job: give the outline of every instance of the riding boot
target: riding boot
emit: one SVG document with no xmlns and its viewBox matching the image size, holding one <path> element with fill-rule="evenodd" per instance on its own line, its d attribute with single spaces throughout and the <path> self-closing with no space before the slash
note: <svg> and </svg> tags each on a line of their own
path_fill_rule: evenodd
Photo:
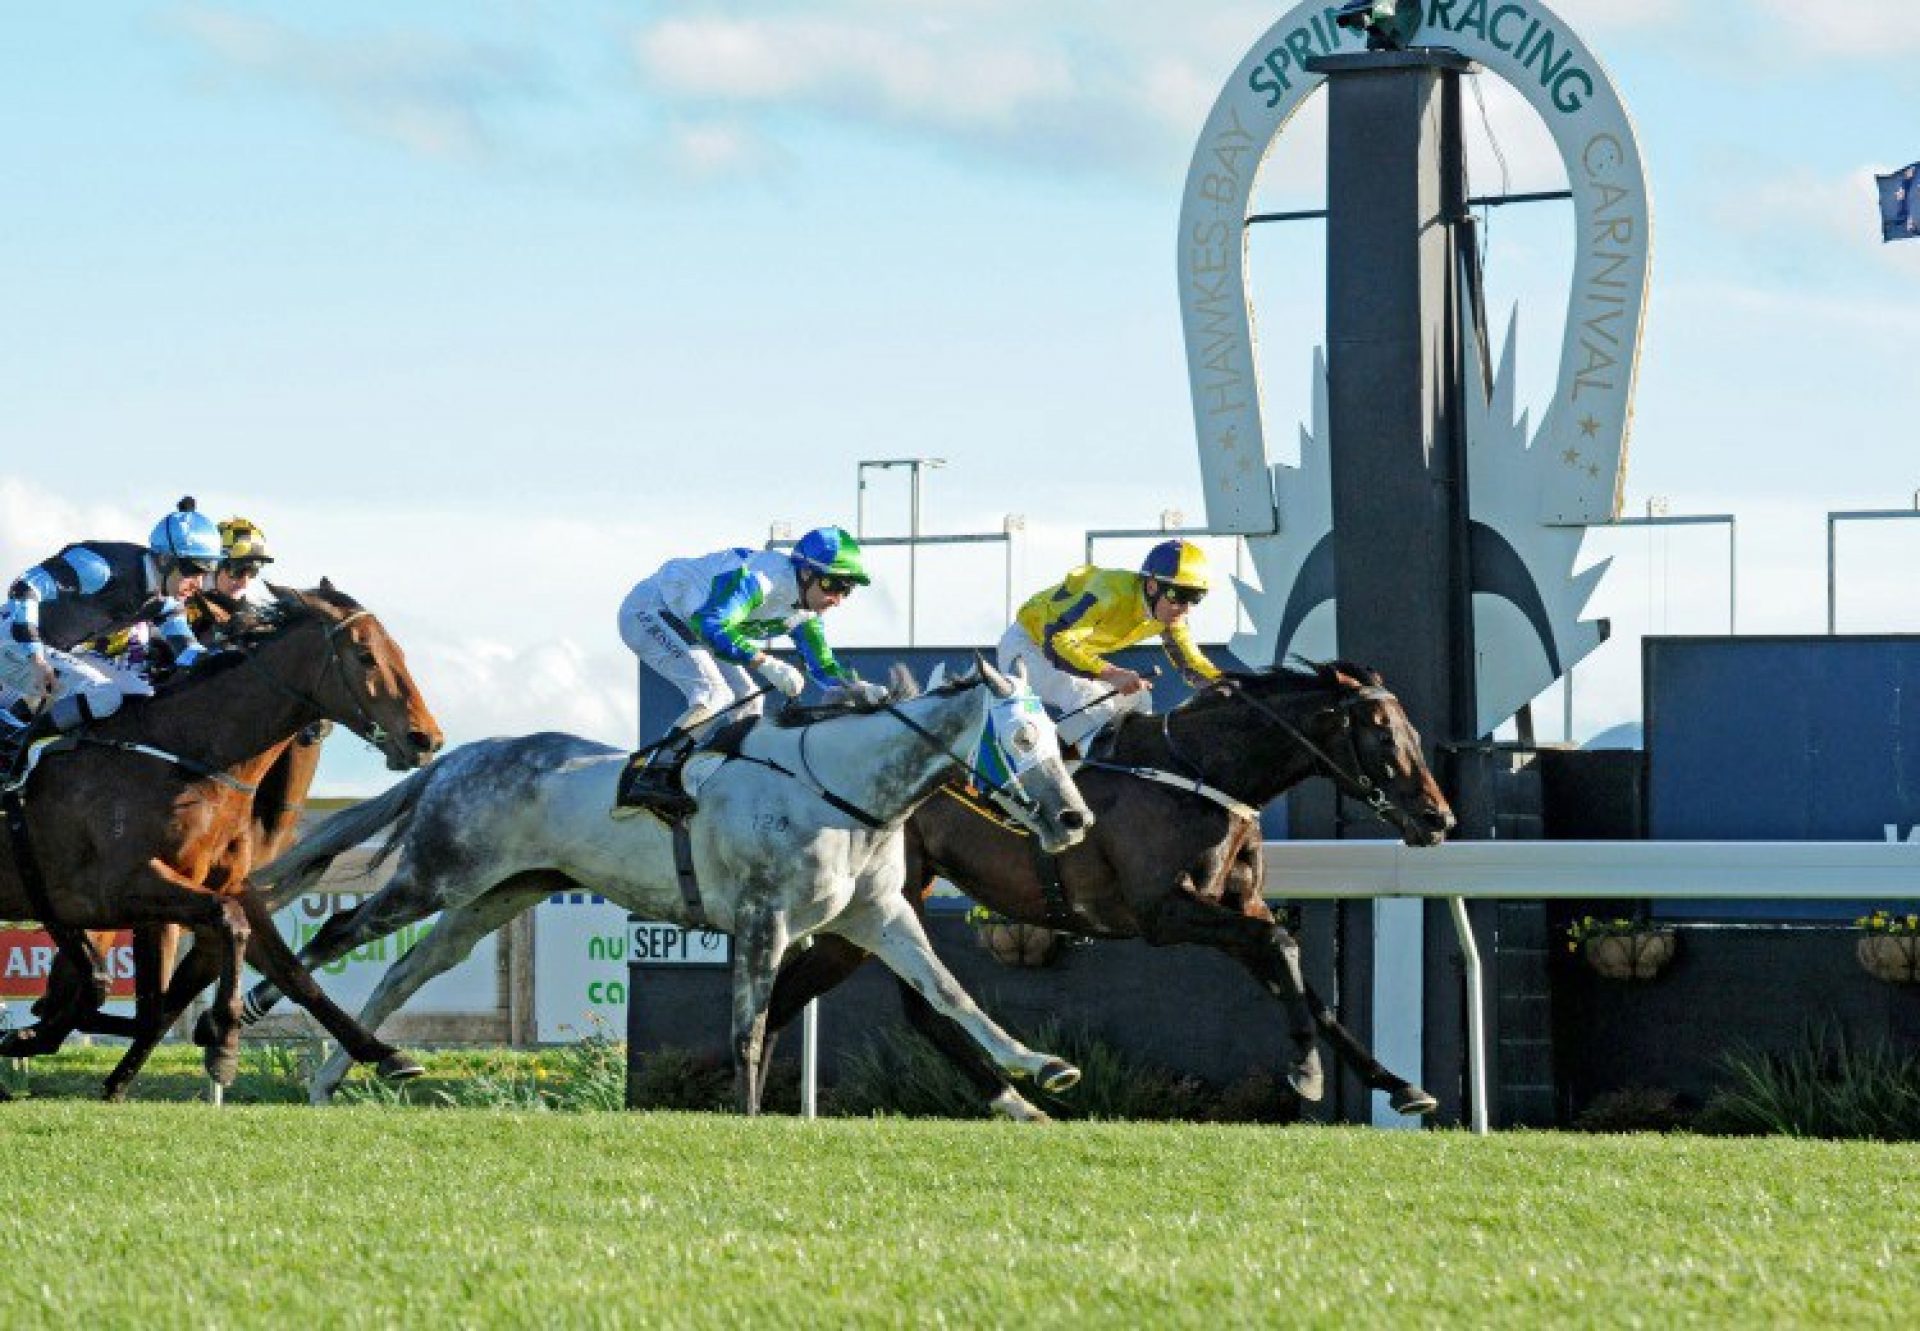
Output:
<svg viewBox="0 0 1920 1331">
<path fill-rule="evenodd" d="M 671 823 L 691 816 L 697 805 L 680 784 L 680 771 L 692 745 L 683 742 L 662 745 L 645 754 L 634 754 L 621 773 L 612 817 L 627 818 L 643 812 L 652 812 Z"/>
</svg>

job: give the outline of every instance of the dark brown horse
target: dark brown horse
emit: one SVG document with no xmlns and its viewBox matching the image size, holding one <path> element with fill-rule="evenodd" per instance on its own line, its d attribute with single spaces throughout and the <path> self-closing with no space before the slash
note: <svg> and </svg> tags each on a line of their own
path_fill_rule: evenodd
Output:
<svg viewBox="0 0 1920 1331">
<path fill-rule="evenodd" d="M 76 1032 L 126 1037 L 142 1042 L 162 1020 L 163 991 L 173 973 L 181 931 L 177 925 L 145 925 L 134 930 L 135 981 L 138 994 L 136 1015 L 130 1018 L 97 1010 L 87 987 L 96 981 L 64 950 L 55 952 L 46 992 L 31 1008 L 41 1024 L 0 1034 L 0 1057 L 39 1056 L 55 1052 L 67 1034 L 43 1019 L 64 1013 Z M 323 719 L 302 729 L 291 741 L 279 746 L 252 800 L 248 857 L 255 866 L 267 862 L 292 845 L 332 722 Z M 105 1085 L 108 1098 L 117 1098 L 145 1058 L 123 1060 Z M 114 933 L 91 934 L 89 964 L 103 958 L 117 938 Z M 248 959 L 259 969 L 263 964 L 260 942 L 249 944 Z"/>
<path fill-rule="evenodd" d="M 1264 900 L 1265 877 L 1258 822 L 1228 805 L 1255 811 L 1311 775 L 1329 776 L 1346 795 L 1366 802 L 1411 845 L 1436 845 L 1453 826 L 1452 813 L 1423 760 L 1419 737 L 1375 671 L 1339 663 L 1229 675 L 1162 716 L 1129 716 L 1102 760 L 1083 765 L 1075 778 L 1096 819 L 1087 840 L 1052 861 L 1058 883 L 1047 884 L 1028 840 L 959 799 L 935 799 L 917 811 L 907 825 L 908 895 L 923 914 L 925 890 L 936 875 L 946 877 L 979 902 L 1016 920 L 1095 938 L 1141 938 L 1152 944 L 1200 943 L 1226 951 L 1283 1005 L 1296 1054 L 1287 1078 L 1305 1100 L 1321 1097 L 1322 1076 L 1315 1046 L 1316 1026 L 1367 1085 L 1387 1092 L 1401 1113 L 1431 1112 L 1433 1097 L 1384 1068 L 1303 981 L 1297 943 L 1274 919 Z M 768 1023 L 776 1029 L 859 967 L 866 956 L 839 937 L 824 936 L 781 968 Z M 1042 1116 L 957 1039 L 916 993 L 902 987 L 907 1016 L 962 1070 L 999 1112 L 1021 1119 Z M 1212 797 L 1141 775 L 1143 770 L 1209 789 Z"/>
<path fill-rule="evenodd" d="M 331 1003 L 294 960 L 248 882 L 255 836 L 254 795 L 295 735 L 318 720 L 336 720 L 383 750 L 395 771 L 422 765 L 441 745 L 442 735 L 408 674 L 403 653 L 369 613 L 325 582 L 313 593 L 280 592 L 277 618 L 240 648 L 210 660 L 92 729 L 72 747 L 46 753 L 28 791 L 29 830 L 54 922 L 66 930 L 135 928 L 143 1018 L 141 1036 L 109 1083 L 109 1095 L 122 1087 L 191 994 L 218 978 L 207 1067 L 217 1084 L 230 1084 L 237 1061 L 240 962 L 251 940 L 265 972 L 295 986 L 291 991 L 354 1055 L 368 1062 L 404 1061 Z M 177 925 L 194 934 L 197 946 L 163 1002 L 159 1002 L 158 926 Z M 0 873 L 0 917 L 36 918 L 11 850 Z M 87 1015 L 87 996 L 47 1016 L 44 1034 L 56 1041 Z"/>
</svg>

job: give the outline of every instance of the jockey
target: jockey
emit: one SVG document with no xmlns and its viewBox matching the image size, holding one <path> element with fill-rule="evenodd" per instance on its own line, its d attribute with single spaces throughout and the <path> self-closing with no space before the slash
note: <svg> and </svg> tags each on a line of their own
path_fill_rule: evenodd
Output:
<svg viewBox="0 0 1920 1331">
<path fill-rule="evenodd" d="M 1073 744 L 1083 756 L 1089 755 L 1092 739 L 1117 717 L 1133 710 L 1151 711 L 1150 684 L 1144 676 L 1105 661 L 1110 654 L 1158 635 L 1173 665 L 1194 682 L 1216 679 L 1221 673 L 1193 642 L 1185 618 L 1209 591 L 1210 575 L 1204 551 L 1192 543 L 1174 538 L 1153 547 L 1137 572 L 1084 566 L 1072 570 L 1060 584 L 1035 595 L 1024 604 L 998 646 L 999 666 L 1008 672 L 1024 661 L 1031 686 L 1044 702 L 1065 714 L 1057 727 L 1062 744 Z"/>
<path fill-rule="evenodd" d="M 210 587 L 203 588 L 202 594 L 224 609 L 273 604 L 273 598 L 259 580 L 265 565 L 275 562 L 269 551 L 264 532 L 255 524 L 245 517 L 234 516 L 218 524 L 222 554 Z"/>
<path fill-rule="evenodd" d="M 202 645 L 210 650 L 220 646 L 225 617 L 244 609 L 260 609 L 274 604 L 274 598 L 257 578 L 263 566 L 274 561 L 267 548 L 263 532 L 248 519 L 236 516 L 218 524 L 222 557 L 209 582 L 203 581 L 200 592 L 185 601 L 188 621 Z M 151 625 L 142 620 L 115 631 L 88 639 L 82 646 L 88 654 L 109 660 L 118 668 L 148 674 Z"/>
<path fill-rule="evenodd" d="M 839 527 L 823 527 L 806 533 L 788 552 L 734 548 L 695 558 L 672 560 L 634 587 L 622 604 L 618 622 L 623 641 L 642 661 L 680 690 L 688 704 L 669 732 L 677 741 L 656 746 L 643 762 L 637 754 L 622 775 L 616 809 L 654 807 L 674 817 L 690 811 L 691 804 L 676 780 L 676 769 L 704 723 L 754 692 L 749 670 L 790 699 L 802 693 L 808 678 L 867 703 L 885 699 L 885 688 L 860 681 L 835 660 L 824 635 L 821 617 L 869 580 L 856 539 Z M 806 673 L 767 653 L 763 643 L 780 634 L 789 635 L 800 653 Z M 757 697 L 732 710 L 741 717 L 759 715 L 762 702 Z"/>
<path fill-rule="evenodd" d="M 150 696 L 152 689 L 134 672 L 104 670 L 71 651 L 86 639 L 143 620 L 154 623 L 182 668 L 203 653 L 187 621 L 184 605 L 221 557 L 220 535 L 213 522 L 198 512 L 188 497 L 154 527 L 146 547 L 124 542 L 86 541 L 69 545 L 13 580 L 0 613 L 0 683 L 19 693 L 29 708 L 42 709 L 37 732 L 65 732 L 118 711 L 124 696 Z"/>
</svg>

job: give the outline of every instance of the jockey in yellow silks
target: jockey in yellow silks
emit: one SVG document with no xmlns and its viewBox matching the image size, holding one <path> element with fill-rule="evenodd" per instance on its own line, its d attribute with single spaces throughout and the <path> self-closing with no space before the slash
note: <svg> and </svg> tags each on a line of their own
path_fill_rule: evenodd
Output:
<svg viewBox="0 0 1920 1331">
<path fill-rule="evenodd" d="M 1186 620 L 1191 609 L 1207 595 L 1211 578 L 1203 550 L 1188 542 L 1170 539 L 1153 548 L 1138 571 L 1082 567 L 1072 570 L 1062 582 L 1029 598 L 998 645 L 999 665 L 1009 672 L 1024 664 L 1030 684 L 1044 702 L 1064 715 L 1059 727 L 1060 739 L 1087 755 L 1092 738 L 1119 716 L 1131 711 L 1151 711 L 1150 682 L 1138 673 L 1107 662 L 1107 655 L 1158 636 L 1173 665 L 1191 680 L 1215 680 L 1221 672 L 1193 642 Z"/>
</svg>

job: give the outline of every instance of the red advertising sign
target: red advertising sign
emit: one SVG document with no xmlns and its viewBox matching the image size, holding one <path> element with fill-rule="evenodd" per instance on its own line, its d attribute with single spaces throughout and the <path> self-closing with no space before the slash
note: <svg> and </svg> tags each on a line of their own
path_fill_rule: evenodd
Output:
<svg viewBox="0 0 1920 1331">
<path fill-rule="evenodd" d="M 37 929 L 0 927 L 0 1000 L 35 999 L 45 992 L 46 979 L 55 954 L 55 945 L 46 933 Z M 113 944 L 107 955 L 111 998 L 130 999 L 135 996 L 131 933 L 124 931 L 113 935 Z"/>
</svg>

